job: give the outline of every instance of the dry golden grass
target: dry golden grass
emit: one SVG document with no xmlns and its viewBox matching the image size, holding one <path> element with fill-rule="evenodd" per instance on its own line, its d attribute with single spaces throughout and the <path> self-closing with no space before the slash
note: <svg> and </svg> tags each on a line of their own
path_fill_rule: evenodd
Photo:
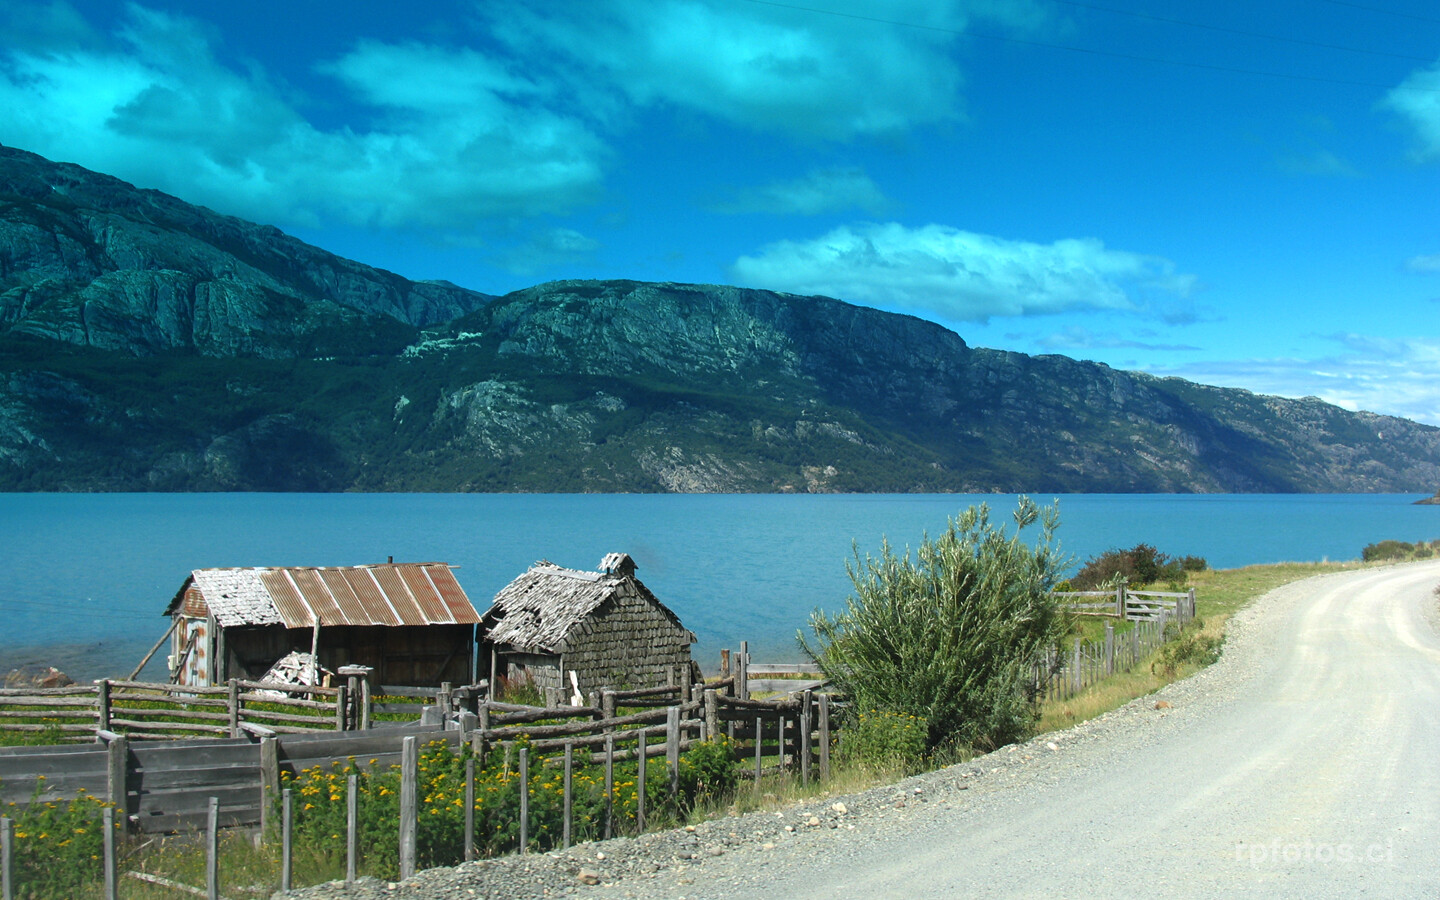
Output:
<svg viewBox="0 0 1440 900">
<path fill-rule="evenodd" d="M 1285 563 L 1191 573 L 1189 585 L 1196 589 L 1197 617 L 1203 621 L 1202 634 L 1223 636 L 1227 619 L 1245 605 L 1279 586 L 1316 575 L 1362 567 L 1360 562 Z M 1120 673 L 1098 683 L 1074 697 L 1042 703 L 1037 733 L 1055 731 L 1095 717 L 1155 691 L 1169 683 L 1192 675 L 1200 668 L 1193 664 L 1180 667 L 1171 676 L 1152 672 L 1151 667 L 1157 654 L 1153 654 L 1130 672 Z"/>
</svg>

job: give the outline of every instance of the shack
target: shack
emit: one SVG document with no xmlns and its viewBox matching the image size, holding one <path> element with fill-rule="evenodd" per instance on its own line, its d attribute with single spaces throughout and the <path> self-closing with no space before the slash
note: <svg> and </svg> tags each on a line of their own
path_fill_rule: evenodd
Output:
<svg viewBox="0 0 1440 900">
<path fill-rule="evenodd" d="M 481 621 L 482 643 L 494 678 L 530 682 L 544 693 L 559 691 L 570 698 L 578 688 L 582 697 L 599 688 L 644 688 L 676 683 L 694 669 L 690 648 L 697 638 L 635 575 L 636 565 L 628 554 L 612 553 L 603 558 L 599 571 L 580 571 L 540 561 L 501 590 Z"/>
<path fill-rule="evenodd" d="M 332 670 L 351 665 L 372 667 L 371 683 L 432 688 L 447 680 L 461 685 L 473 681 L 478 613 L 459 585 L 448 563 L 391 563 L 346 567 L 285 567 L 194 569 L 164 611 L 172 620 L 169 666 L 171 682 L 195 687 L 221 684 L 232 678 L 257 679 L 291 652 L 315 653 L 319 666 Z"/>
</svg>

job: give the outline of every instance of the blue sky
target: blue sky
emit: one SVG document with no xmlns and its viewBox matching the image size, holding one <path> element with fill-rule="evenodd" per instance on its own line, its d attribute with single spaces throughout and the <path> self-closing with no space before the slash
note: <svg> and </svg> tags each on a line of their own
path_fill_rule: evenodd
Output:
<svg viewBox="0 0 1440 900">
<path fill-rule="evenodd" d="M 976 346 L 1069 356 L 1266 393 L 1307 396 L 1440 425 L 1440 9 L 1420 0 L 1161 3 L 1154 0 L 918 0 L 883 3 L 854 0 L 623 0 L 385 3 L 255 2 L 16 3 L 0 10 L 0 142 L 95 169 L 228 213 L 276 225 L 326 249 L 415 278 L 441 278 L 494 294 L 561 277 L 727 283 L 833 297 L 937 320 Z"/>
</svg>

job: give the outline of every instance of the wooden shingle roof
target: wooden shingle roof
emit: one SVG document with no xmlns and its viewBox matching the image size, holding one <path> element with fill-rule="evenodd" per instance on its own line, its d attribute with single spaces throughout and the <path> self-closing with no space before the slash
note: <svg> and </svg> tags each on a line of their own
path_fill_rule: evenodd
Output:
<svg viewBox="0 0 1440 900">
<path fill-rule="evenodd" d="M 626 554 L 608 554 L 602 564 L 603 571 L 584 571 L 560 567 L 546 561 L 538 562 L 500 591 L 482 619 L 482 628 L 492 643 L 531 653 L 560 653 L 571 631 L 613 598 L 641 596 L 654 606 L 683 632 L 679 618 L 634 577 L 634 563 Z"/>
</svg>

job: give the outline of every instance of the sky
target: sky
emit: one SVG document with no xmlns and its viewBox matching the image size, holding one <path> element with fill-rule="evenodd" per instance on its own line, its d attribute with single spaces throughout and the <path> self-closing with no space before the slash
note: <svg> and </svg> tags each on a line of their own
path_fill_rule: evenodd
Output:
<svg viewBox="0 0 1440 900">
<path fill-rule="evenodd" d="M 493 295 L 564 277 L 719 283 L 825 296 L 930 319 L 954 330 L 973 346 L 1066 356 L 1268 394 L 1308 397 L 1440 425 L 1440 10 L 1427 0 L 1220 0 L 1185 4 L 1140 0 L 795 0 L 429 0 L 425 3 L 153 0 L 131 3 L 9 1 L 0 11 L 0 143 L 110 174 L 233 215 L 277 226 L 327 250 L 416 279 L 443 279 Z"/>
</svg>

